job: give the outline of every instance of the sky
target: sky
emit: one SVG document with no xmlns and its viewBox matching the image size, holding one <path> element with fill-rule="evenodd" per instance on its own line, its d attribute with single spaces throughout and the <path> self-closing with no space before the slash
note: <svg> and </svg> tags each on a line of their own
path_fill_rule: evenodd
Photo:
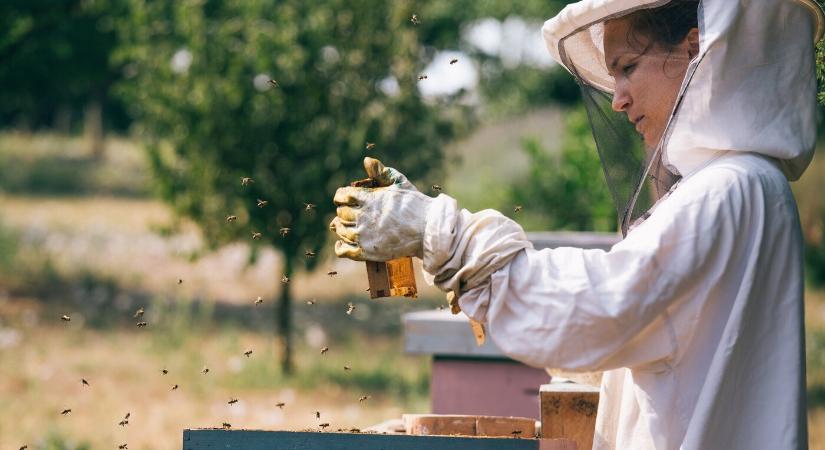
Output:
<svg viewBox="0 0 825 450">
<path fill-rule="evenodd" d="M 555 64 L 549 55 L 541 35 L 541 22 L 527 22 L 517 16 L 510 16 L 503 21 L 492 18 L 485 18 L 468 25 L 462 33 L 462 39 L 469 45 L 483 53 L 501 58 L 505 67 L 512 68 L 522 64 L 543 68 L 549 68 Z M 437 52 L 433 60 L 423 72 L 429 77 L 419 83 L 419 89 L 426 98 L 452 94 L 462 89 L 472 90 L 478 85 L 479 73 L 478 64 L 464 53 L 457 50 L 444 50 Z M 459 59 L 453 66 L 448 63 L 453 59 Z M 389 86 L 393 82 L 384 80 Z"/>
</svg>

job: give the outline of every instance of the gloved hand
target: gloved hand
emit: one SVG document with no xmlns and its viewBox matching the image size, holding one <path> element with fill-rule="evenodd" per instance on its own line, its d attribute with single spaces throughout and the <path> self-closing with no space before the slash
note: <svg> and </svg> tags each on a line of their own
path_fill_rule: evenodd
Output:
<svg viewBox="0 0 825 450">
<path fill-rule="evenodd" d="M 336 256 L 362 261 L 383 261 L 408 256 L 422 257 L 423 253 L 422 241 L 427 210 L 433 199 L 417 190 L 404 175 L 392 168 L 386 167 L 378 160 L 366 157 L 363 165 L 369 177 L 377 182 L 380 187 L 342 187 L 337 190 L 334 199 L 337 209 L 337 215 L 330 224 L 330 229 L 338 235 L 339 239 L 335 245 Z"/>
</svg>

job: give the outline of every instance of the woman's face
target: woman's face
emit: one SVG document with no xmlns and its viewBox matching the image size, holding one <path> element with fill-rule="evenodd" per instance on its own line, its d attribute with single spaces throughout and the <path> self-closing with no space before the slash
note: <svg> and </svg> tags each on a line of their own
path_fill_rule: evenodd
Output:
<svg viewBox="0 0 825 450">
<path fill-rule="evenodd" d="M 689 62 L 698 51 L 698 30 L 694 28 L 682 42 L 670 50 L 656 43 L 651 45 L 650 39 L 641 33 L 631 34 L 629 18 L 620 18 L 605 22 L 604 35 L 605 61 L 609 72 L 615 81 L 615 89 L 612 106 L 615 111 L 626 113 L 630 121 L 642 136 L 647 147 L 655 147 L 661 138 L 674 105 Z"/>
</svg>

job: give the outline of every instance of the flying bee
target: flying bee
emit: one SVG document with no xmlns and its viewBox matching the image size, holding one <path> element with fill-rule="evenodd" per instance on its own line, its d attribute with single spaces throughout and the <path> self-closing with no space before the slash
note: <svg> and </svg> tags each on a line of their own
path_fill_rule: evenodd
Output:
<svg viewBox="0 0 825 450">
<path fill-rule="evenodd" d="M 205 366 L 204 367 L 201 372 L 203 373 L 201 374 L 207 374 L 209 372 L 209 368 Z"/>
<path fill-rule="evenodd" d="M 24 445 L 20 447 L 19 450 L 27 450 L 28 448 L 28 446 L 26 445 Z"/>
<path fill-rule="evenodd" d="M 86 379 L 81 378 L 82 385 L 86 386 L 90 386 L 90 385 Z"/>
<path fill-rule="evenodd" d="M 279 87 L 279 83 L 275 80 L 270 78 L 269 83 L 270 84 L 275 87 Z"/>
<path fill-rule="evenodd" d="M 257 305 L 258 305 L 262 303 L 263 302 L 263 298 L 260 296 L 259 296 L 255 299 L 254 304 Z"/>
<path fill-rule="evenodd" d="M 327 347 L 323 347 L 320 351 L 321 354 L 323 355 L 329 351 L 329 348 Z"/>
<path fill-rule="evenodd" d="M 320 428 L 324 429 L 330 426 L 330 424 L 328 423 L 322 423 L 318 425 Z"/>
<path fill-rule="evenodd" d="M 171 388 L 172 391 L 173 389 L 173 391 L 178 389 L 180 387 L 178 386 L 180 385 L 176 384 Z"/>
<path fill-rule="evenodd" d="M 410 20 L 410 22 L 415 25 L 421 24 L 418 17 L 417 14 L 412 14 Z"/>
<path fill-rule="evenodd" d="M 331 270 L 327 272 L 327 275 L 332 277 L 338 274 L 338 272 L 334 270 Z"/>
<path fill-rule="evenodd" d="M 168 374 L 168 370 L 164 368 L 164 369 L 161 370 L 161 371 L 163 375 L 167 375 Z"/>
<path fill-rule="evenodd" d="M 316 302 L 316 300 L 314 299 L 310 299 L 312 300 L 307 300 L 306 303 L 307 305 L 311 306 L 315 304 Z"/>
<path fill-rule="evenodd" d="M 425 74 L 423 74 L 418 76 L 418 80 L 420 81 L 428 79 L 428 76 Z"/>
<path fill-rule="evenodd" d="M 62 315 L 61 318 L 61 320 L 67 322 L 71 321 L 71 317 L 67 315 Z"/>
<path fill-rule="evenodd" d="M 133 318 L 139 318 L 143 316 L 145 311 L 143 307 L 141 307 L 134 313 Z"/>
<path fill-rule="evenodd" d="M 517 437 L 521 435 L 522 434 L 522 430 L 515 430 L 511 432 L 511 436 L 512 435 L 515 437 Z"/>
<path fill-rule="evenodd" d="M 139 328 L 145 327 L 147 326 L 147 322 L 139 322 L 135 325 Z"/>
<path fill-rule="evenodd" d="M 268 203 L 268 201 L 260 199 L 257 199 L 257 205 L 260 209 L 261 208 L 265 207 Z"/>
<path fill-rule="evenodd" d="M 124 419 L 125 420 L 121 420 L 118 424 L 119 426 L 124 427 L 128 425 L 128 420 Z"/>
<path fill-rule="evenodd" d="M 359 398 L 359 403 L 361 403 L 369 399 L 371 397 L 368 395 L 364 395 Z"/>
<path fill-rule="evenodd" d="M 514 213 L 520 213 L 522 211 L 523 207 L 522 205 L 516 205 L 514 208 Z"/>
<path fill-rule="evenodd" d="M 231 223 L 235 222 L 237 220 L 237 216 L 234 215 L 230 215 L 226 217 L 226 222 Z"/>
<path fill-rule="evenodd" d="M 346 315 L 351 315 L 352 313 L 356 308 L 356 307 L 352 302 L 348 302 L 347 307 Z"/>
<path fill-rule="evenodd" d="M 316 205 L 311 203 L 304 203 L 305 207 L 305 211 L 309 212 L 316 207 Z"/>
<path fill-rule="evenodd" d="M 177 283 L 179 284 L 179 285 L 183 283 L 183 279 L 178 279 Z"/>
<path fill-rule="evenodd" d="M 69 414 L 73 411 L 70 409 L 65 409 L 61 411 L 61 415 L 65 415 L 64 416 Z"/>
<path fill-rule="evenodd" d="M 232 425 L 231 424 L 227 422 L 223 422 L 222 424 L 222 428 L 225 429 L 231 429 Z"/>
<path fill-rule="evenodd" d="M 314 251 L 310 250 L 306 250 L 305 252 L 305 256 L 306 258 L 310 258 L 316 256 L 316 254 Z"/>
<path fill-rule="evenodd" d="M 353 428 L 349 429 L 349 432 L 354 433 L 360 433 L 361 431 L 360 429 L 356 428 Z"/>
<path fill-rule="evenodd" d="M 131 413 L 129 412 L 128 411 L 124 417 L 124 420 L 128 420 L 130 417 Z"/>
<path fill-rule="evenodd" d="M 432 190 L 438 192 L 440 192 L 442 189 L 441 185 L 435 184 L 434 183 L 431 187 Z"/>
<path fill-rule="evenodd" d="M 230 405 L 232 405 L 238 402 L 238 399 L 234 398 L 233 398 L 228 401 L 229 406 Z"/>
<path fill-rule="evenodd" d="M 349 366 L 345 366 L 347 365 L 343 366 L 343 369 L 346 371 L 350 371 L 351 369 L 351 367 Z"/>
<path fill-rule="evenodd" d="M 283 402 L 278 402 L 277 404 L 276 402 L 276 407 L 280 408 L 280 410 L 281 408 L 282 410 L 285 405 L 285 403 Z"/>
<path fill-rule="evenodd" d="M 246 351 L 245 350 L 244 354 L 246 357 L 250 357 L 253 352 L 254 351 L 250 349 Z"/>
<path fill-rule="evenodd" d="M 127 450 L 128 448 L 128 444 L 126 443 L 119 445 L 118 448 L 120 450 Z"/>
<path fill-rule="evenodd" d="M 452 65 L 458 62 L 458 59 L 451 59 L 449 63 L 451 65 Z"/>
<path fill-rule="evenodd" d="M 375 143 L 370 142 L 366 142 L 365 150 L 373 150 L 375 147 Z"/>
<path fill-rule="evenodd" d="M 254 240 L 260 240 L 262 236 L 262 233 L 260 232 L 253 232 L 251 233 L 253 241 Z"/>
<path fill-rule="evenodd" d="M 320 419 L 321 413 L 320 415 L 320 411 L 315 411 L 315 413 L 316 419 Z"/>
<path fill-rule="evenodd" d="M 283 283 L 289 283 L 290 279 L 285 275 L 283 275 L 281 281 Z"/>
<path fill-rule="evenodd" d="M 241 177 L 241 185 L 243 186 L 247 186 L 250 184 L 254 183 L 254 180 L 250 177 Z"/>
<path fill-rule="evenodd" d="M 281 237 L 285 237 L 290 231 L 291 229 L 287 227 L 281 227 L 279 230 L 279 235 L 280 233 Z"/>
</svg>

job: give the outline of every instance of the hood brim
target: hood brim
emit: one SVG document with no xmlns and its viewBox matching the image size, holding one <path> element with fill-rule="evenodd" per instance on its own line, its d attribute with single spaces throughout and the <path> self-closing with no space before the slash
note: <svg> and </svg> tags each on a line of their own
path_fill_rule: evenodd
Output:
<svg viewBox="0 0 825 450">
<path fill-rule="evenodd" d="M 546 21 L 542 28 L 542 35 L 551 57 L 575 76 L 582 78 L 585 83 L 612 94 L 614 90 L 614 82 L 607 69 L 605 61 L 602 37 L 599 32 L 602 27 L 592 27 L 608 20 L 620 17 L 642 9 L 654 8 L 668 3 L 673 0 L 584 0 L 567 6 L 554 17 Z M 821 6 L 813 0 L 785 0 L 798 2 L 809 9 L 815 20 L 814 42 L 821 40 L 825 31 L 825 14 Z M 565 51 L 565 47 L 576 47 L 575 55 Z M 575 70 L 567 65 L 575 66 Z"/>
</svg>

